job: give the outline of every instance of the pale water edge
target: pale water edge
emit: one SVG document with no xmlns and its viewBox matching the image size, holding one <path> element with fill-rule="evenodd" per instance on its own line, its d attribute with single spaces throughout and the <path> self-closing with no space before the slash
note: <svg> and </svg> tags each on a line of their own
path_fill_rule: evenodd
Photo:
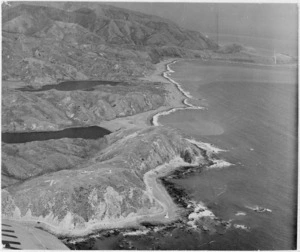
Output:
<svg viewBox="0 0 300 252">
<path fill-rule="evenodd" d="M 162 124 L 159 123 L 159 118 L 160 116 L 164 116 L 181 110 L 201 110 L 205 107 L 195 106 L 187 102 L 187 99 L 184 99 L 183 103 L 188 107 L 182 108 L 174 108 L 167 111 L 160 112 L 153 116 L 152 122 L 154 126 L 158 126 Z M 188 92 L 183 89 L 180 84 L 169 77 L 169 73 L 170 74 L 175 72 L 170 68 L 170 65 L 174 64 L 179 60 L 176 60 L 166 65 L 167 71 L 163 72 L 163 76 L 176 86 L 181 93 L 186 97 L 192 99 L 193 99 L 193 96 Z M 205 150 L 209 153 L 207 154 L 214 153 L 218 153 L 225 150 L 220 149 L 216 147 L 211 144 L 198 141 L 194 139 L 190 139 L 186 138 L 186 140 L 200 148 Z M 226 161 L 218 159 L 212 158 L 213 164 L 207 167 L 208 168 L 222 168 L 234 165 Z"/>
</svg>

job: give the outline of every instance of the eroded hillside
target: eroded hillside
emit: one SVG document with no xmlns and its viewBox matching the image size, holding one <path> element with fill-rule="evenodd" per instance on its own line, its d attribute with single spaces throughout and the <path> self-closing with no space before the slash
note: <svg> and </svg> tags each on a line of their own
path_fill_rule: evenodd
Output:
<svg viewBox="0 0 300 252">
<path fill-rule="evenodd" d="M 50 157 L 47 162 L 41 158 L 31 163 L 31 167 L 21 167 L 22 172 L 27 169 L 27 176 L 32 179 L 26 179 L 23 183 L 15 184 L 2 190 L 2 213 L 3 217 L 25 220 L 31 220 L 40 221 L 46 224 L 46 228 L 58 234 L 81 235 L 94 229 L 121 226 L 123 221 L 128 221 L 136 217 L 161 212 L 161 206 L 146 188 L 143 180 L 144 174 L 157 166 L 165 163 L 177 157 L 188 163 L 196 163 L 203 164 L 207 162 L 202 150 L 183 138 L 177 131 L 164 127 L 151 127 L 144 129 L 135 129 L 116 132 L 106 137 L 106 142 L 102 144 L 103 149 L 93 147 L 100 143 L 94 140 L 84 141 L 84 147 L 76 147 L 89 151 L 93 148 L 93 152 L 86 156 L 85 162 L 79 162 L 75 152 L 70 153 L 70 149 L 81 141 L 60 140 L 28 143 L 19 149 L 18 158 L 15 162 L 16 167 L 21 158 L 25 158 L 29 150 L 32 154 L 41 152 Z M 42 165 L 44 172 L 53 170 L 52 155 L 57 156 L 60 161 L 65 160 L 65 164 L 77 163 L 69 170 L 59 166 L 58 160 L 55 167 L 58 171 L 35 177 L 35 174 L 40 172 Z M 15 148 L 4 146 L 5 157 Z"/>
<path fill-rule="evenodd" d="M 167 94 L 161 84 L 140 81 L 121 83 L 115 86 L 103 85 L 94 88 L 88 91 L 79 90 L 71 91 L 63 91 L 52 89 L 47 91 L 33 92 L 16 91 L 9 88 L 3 88 L 2 97 L 2 132 L 46 131 L 60 130 L 67 127 L 97 125 L 102 121 L 112 120 L 118 117 L 124 117 L 147 111 L 156 109 L 165 104 L 165 97 Z"/>
<path fill-rule="evenodd" d="M 13 2 L 10 7 L 4 6 L 2 13 L 3 76 L 4 80 L 20 80 L 33 85 L 40 85 L 67 80 L 97 79 L 101 78 L 114 79 L 126 79 L 136 76 L 142 76 L 152 68 L 152 63 L 157 62 L 164 56 L 178 57 L 187 55 L 196 55 L 200 56 L 202 52 L 197 50 L 218 48 L 216 44 L 198 32 L 190 31 L 182 29 L 172 22 L 161 18 L 97 3 L 29 3 L 23 3 Z M 162 52 L 160 47 L 165 47 Z"/>
<path fill-rule="evenodd" d="M 122 227 L 126 224 L 137 224 L 141 216 L 161 214 L 160 218 L 164 218 L 165 210 L 163 204 L 157 200 L 146 183 L 144 175 L 157 167 L 177 158 L 183 163 L 201 165 L 208 162 L 205 152 L 183 138 L 179 132 L 165 127 L 144 127 L 147 123 L 141 124 L 138 120 L 149 120 L 149 116 L 172 106 L 182 106 L 180 99 L 182 95 L 175 86 L 167 89 L 165 84 L 139 79 L 155 70 L 154 63 L 165 57 L 202 57 L 211 54 L 209 50 L 219 48 L 216 44 L 198 32 L 181 29 L 174 23 L 161 18 L 97 3 L 27 2 L 13 2 L 2 7 L 2 70 L 2 132 L 53 132 L 67 128 L 99 125 L 103 122 L 114 122 L 131 116 L 130 120 L 123 124 L 119 122 L 118 130 L 100 139 L 67 138 L 19 143 L 2 143 L 2 209 L 3 217 L 8 218 L 41 222 L 46 228 L 58 234 L 71 235 L 82 235 L 100 229 L 115 227 Z M 78 80 L 97 80 L 103 84 L 92 88 L 63 90 L 46 85 Z M 160 192 L 167 194 L 161 187 Z M 157 183 L 154 177 L 152 183 Z"/>
</svg>

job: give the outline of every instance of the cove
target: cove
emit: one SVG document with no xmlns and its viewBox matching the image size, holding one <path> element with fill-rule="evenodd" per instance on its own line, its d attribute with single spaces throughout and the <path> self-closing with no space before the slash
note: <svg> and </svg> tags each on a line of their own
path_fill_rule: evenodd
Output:
<svg viewBox="0 0 300 252">
<path fill-rule="evenodd" d="M 95 139 L 101 138 L 106 135 L 111 133 L 110 131 L 104 128 L 96 126 L 92 126 L 88 127 L 83 127 L 69 128 L 59 131 L 32 132 L 12 133 L 2 133 L 2 142 L 9 144 L 21 143 L 25 143 L 35 141 L 43 141 L 53 139 L 72 138 Z"/>
<path fill-rule="evenodd" d="M 31 86 L 29 86 L 22 88 L 17 89 L 17 90 L 24 91 L 32 92 L 47 91 L 53 89 L 61 91 L 71 91 L 78 90 L 89 91 L 93 91 L 93 88 L 100 85 L 110 85 L 112 86 L 123 85 L 127 83 L 116 81 L 91 81 L 86 80 L 88 81 L 68 81 L 62 82 L 58 84 L 52 84 L 46 85 L 38 89 L 36 89 Z"/>
</svg>

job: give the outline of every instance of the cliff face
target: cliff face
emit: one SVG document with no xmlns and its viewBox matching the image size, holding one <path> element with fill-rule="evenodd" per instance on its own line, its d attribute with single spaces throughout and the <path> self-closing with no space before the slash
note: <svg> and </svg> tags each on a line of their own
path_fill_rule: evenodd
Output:
<svg viewBox="0 0 300 252">
<path fill-rule="evenodd" d="M 193 49 L 193 50 L 214 49 L 218 46 L 199 32 L 189 31 L 182 29 L 172 22 L 159 17 L 147 15 L 102 4 L 85 2 L 81 3 L 37 2 L 25 3 L 12 2 L 10 7 L 4 5 L 2 11 L 3 59 L 3 79 L 23 81 L 35 85 L 42 85 L 50 83 L 56 83 L 63 80 L 102 79 L 126 79 L 136 76 L 142 76 L 152 68 L 152 63 L 159 60 L 153 56 L 152 50 L 163 46 L 170 47 L 178 47 L 182 50 Z"/>
<path fill-rule="evenodd" d="M 71 150 L 78 148 L 93 149 L 92 157 L 85 162 L 68 170 L 63 170 L 31 178 L 20 184 L 16 184 L 2 190 L 2 213 L 3 217 L 25 220 L 35 220 L 49 224 L 48 228 L 61 234 L 74 234 L 87 229 L 94 225 L 104 228 L 129 220 L 133 217 L 155 213 L 161 210 L 161 207 L 148 192 L 143 181 L 143 177 L 146 172 L 176 157 L 182 157 L 186 162 L 193 163 L 198 157 L 198 161 L 205 163 L 205 159 L 198 148 L 183 138 L 177 131 L 163 127 L 150 127 L 145 129 L 134 129 L 112 133 L 106 137 L 105 147 L 101 149 L 101 144 L 96 141 L 78 141 L 76 146 L 68 140 L 52 140 L 39 143 L 35 142 L 25 144 L 20 148 L 19 155 L 25 158 L 26 150 L 39 150 L 51 157 L 51 152 L 56 153 L 63 143 L 70 151 L 60 153 L 62 159 L 70 154 Z M 45 170 L 52 171 L 51 162 L 42 164 Z M 32 165 L 39 168 L 43 161 L 39 159 Z M 47 148 L 51 143 L 52 149 Z M 98 149 L 94 148 L 99 144 Z"/>
<path fill-rule="evenodd" d="M 102 85 L 97 87 L 90 91 L 65 91 L 51 90 L 40 92 L 25 92 L 8 89 L 3 89 L 2 98 L 2 131 L 9 132 L 36 131 L 50 131 L 62 129 L 68 127 L 97 125 L 104 120 L 111 120 L 117 117 L 123 117 L 155 109 L 161 106 L 165 103 L 165 92 L 160 84 L 144 82 L 139 81 L 135 83 L 125 83 L 115 86 Z"/>
</svg>

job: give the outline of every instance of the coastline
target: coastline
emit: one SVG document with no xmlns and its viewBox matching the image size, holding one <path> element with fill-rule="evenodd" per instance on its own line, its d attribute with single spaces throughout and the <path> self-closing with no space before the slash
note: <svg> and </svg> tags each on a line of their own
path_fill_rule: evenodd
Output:
<svg viewBox="0 0 300 252">
<path fill-rule="evenodd" d="M 163 106 L 155 110 L 121 119 L 126 119 L 122 126 L 126 129 L 138 126 L 160 126 L 158 120 L 160 116 L 169 114 L 181 110 L 198 109 L 203 110 L 205 107 L 195 106 L 187 102 L 188 99 L 193 99 L 192 95 L 183 89 L 179 83 L 169 77 L 169 74 L 175 72 L 169 67 L 180 59 L 167 59 L 157 64 L 156 69 L 151 75 L 142 78 L 151 81 L 159 81 L 165 84 L 165 88 L 170 92 L 166 98 L 168 106 Z M 191 164 L 183 161 L 180 157 L 176 157 L 168 162 L 156 167 L 153 169 L 145 173 L 143 179 L 146 185 L 146 189 L 149 195 L 157 200 L 158 203 L 162 206 L 163 210 L 146 216 L 136 217 L 138 222 L 147 221 L 152 221 L 164 224 L 177 220 L 179 216 L 178 212 L 179 206 L 175 203 L 165 187 L 162 184 L 158 179 L 164 177 L 181 167 L 188 166 L 193 167 L 200 166 L 198 160 L 194 163 Z M 209 143 L 200 142 L 196 140 L 185 138 L 186 140 L 200 149 L 206 151 L 206 157 L 212 162 L 207 168 L 221 168 L 233 165 L 227 161 L 213 157 L 213 154 L 219 153 L 225 151 L 216 147 Z M 120 123 L 120 119 L 112 120 Z M 133 120 L 136 123 L 132 123 Z"/>
<path fill-rule="evenodd" d="M 197 161 L 192 164 L 184 162 L 179 156 L 166 163 L 156 167 L 145 173 L 143 179 L 146 186 L 146 190 L 150 197 L 155 199 L 162 209 L 151 214 L 133 216 L 122 219 L 106 221 L 99 223 L 88 223 L 84 229 L 72 230 L 65 226 L 54 226 L 47 222 L 47 215 L 45 218 L 37 217 L 33 219 L 24 219 L 20 221 L 43 229 L 59 237 L 65 236 L 72 237 L 85 237 L 94 234 L 101 230 L 116 229 L 123 229 L 133 227 L 140 227 L 140 223 L 144 221 L 165 224 L 173 222 L 179 218 L 179 206 L 175 203 L 170 195 L 159 179 L 184 166 L 196 166 L 200 165 Z M 144 113 L 122 118 L 118 118 L 111 121 L 101 123 L 99 126 L 108 128 L 113 131 L 138 127 L 159 126 L 158 118 L 163 115 L 169 114 L 178 110 L 191 109 L 204 109 L 201 107 L 197 107 L 187 102 L 188 99 L 193 97 L 181 88 L 180 84 L 171 79 L 168 74 L 173 72 L 169 65 L 176 63 L 178 59 L 167 59 L 157 64 L 156 70 L 150 75 L 143 78 L 152 81 L 161 81 L 168 92 L 166 99 L 166 105 L 154 110 L 148 111 Z M 210 144 L 199 142 L 192 139 L 185 139 L 193 144 L 198 148 L 206 151 L 207 157 L 213 162 L 209 167 L 214 168 L 231 165 L 225 161 L 215 159 L 210 155 L 223 151 Z"/>
<path fill-rule="evenodd" d="M 163 83 L 165 88 L 168 92 L 166 99 L 167 106 L 163 106 L 158 109 L 139 114 L 124 118 L 120 118 L 110 121 L 122 127 L 115 130 L 127 129 L 135 127 L 159 126 L 158 120 L 160 116 L 169 114 L 181 110 L 198 109 L 202 110 L 206 108 L 189 104 L 187 99 L 193 99 L 192 95 L 183 89 L 179 83 L 169 77 L 169 74 L 174 72 L 169 66 L 182 59 L 171 58 L 158 63 L 155 70 L 152 74 L 147 76 L 142 79 L 154 82 L 157 81 Z M 191 164 L 183 161 L 181 157 L 176 157 L 168 162 L 154 168 L 144 174 L 143 179 L 146 186 L 147 193 L 153 198 L 162 206 L 163 210 L 155 213 L 136 217 L 137 224 L 143 221 L 165 224 L 170 223 L 176 220 L 180 217 L 178 213 L 180 209 L 159 179 L 164 177 L 181 167 L 187 166 L 192 167 L 200 166 L 197 158 L 196 162 Z M 193 139 L 189 139 L 185 139 L 200 149 L 206 151 L 206 156 L 211 162 L 210 168 L 221 168 L 233 165 L 223 160 L 216 159 L 211 155 L 224 151 L 208 143 L 200 142 Z M 103 127 L 110 127 L 107 125 L 102 124 Z M 129 226 L 123 226 L 124 229 Z"/>
<path fill-rule="evenodd" d="M 140 222 L 152 220 L 162 224 L 172 222 L 178 218 L 176 211 L 178 207 L 173 201 L 171 197 L 161 183 L 156 179 L 174 170 L 181 165 L 192 165 L 182 161 L 180 158 L 176 158 L 168 163 L 159 166 L 148 172 L 144 176 L 144 182 L 145 182 L 148 194 L 157 200 L 162 207 L 161 211 L 150 214 L 133 216 L 122 220 L 109 221 L 98 223 L 88 223 L 86 228 L 78 230 L 71 230 L 63 226 L 55 226 L 47 222 L 47 215 L 45 218 L 37 217 L 33 219 L 24 219 L 20 220 L 11 218 L 14 220 L 22 222 L 26 225 L 37 227 L 47 231 L 59 237 L 67 236 L 70 237 L 85 237 L 101 230 L 136 227 L 140 226 Z M 176 86 L 163 76 L 168 69 L 168 65 L 177 59 L 167 59 L 157 64 L 154 72 L 149 75 L 144 77 L 143 79 L 155 82 L 160 82 L 164 84 L 164 88 L 169 92 L 166 98 L 166 105 L 155 110 L 151 110 L 146 112 L 122 118 L 117 118 L 113 120 L 105 122 L 101 122 L 98 126 L 111 129 L 111 132 L 139 127 L 141 128 L 151 126 L 153 116 L 164 111 L 176 108 L 186 109 L 183 101 L 185 97 L 178 89 Z M 168 212 L 169 218 L 164 218 Z M 155 188 L 155 192 L 153 193 L 151 188 Z M 167 205 L 163 203 L 167 201 Z"/>
<path fill-rule="evenodd" d="M 164 72 L 168 71 L 167 65 L 179 59 L 174 58 L 170 58 L 172 59 L 167 59 L 160 62 L 156 64 L 156 68 L 153 73 L 152 73 L 140 79 L 155 82 L 159 82 L 163 83 L 164 87 L 168 93 L 166 97 L 166 104 L 154 110 L 152 110 L 138 114 L 126 117 L 121 118 L 117 118 L 110 121 L 105 121 L 101 122 L 98 126 L 106 128 L 113 132 L 115 131 L 134 128 L 137 127 L 145 127 L 153 125 L 152 122 L 153 117 L 158 113 L 162 112 L 176 108 L 185 108 L 184 100 L 186 97 L 178 90 L 176 86 L 163 76 Z"/>
<path fill-rule="evenodd" d="M 169 92 L 166 98 L 167 105 L 154 110 L 124 118 L 118 118 L 100 125 L 103 127 L 109 127 L 110 130 L 115 131 L 137 127 L 159 126 L 158 120 L 160 116 L 169 114 L 179 110 L 199 109 L 201 110 L 206 109 L 203 107 L 195 106 L 187 102 L 188 99 L 193 99 L 192 95 L 183 89 L 179 83 L 169 77 L 170 73 L 174 72 L 169 66 L 182 59 L 171 58 L 158 63 L 154 72 L 142 79 L 154 82 L 158 81 L 164 84 L 165 89 Z M 186 166 L 195 167 L 200 166 L 197 158 L 196 162 L 191 164 L 183 161 L 181 157 L 176 157 L 168 162 L 154 168 L 144 174 L 143 179 L 145 183 L 147 192 L 162 206 L 163 210 L 155 213 L 142 216 L 135 216 L 136 223 L 140 223 L 143 221 L 150 221 L 162 224 L 171 223 L 179 218 L 178 211 L 180 208 L 173 200 L 167 190 L 159 180 L 178 169 L 178 168 Z M 193 139 L 185 139 L 198 148 L 206 151 L 206 156 L 212 163 L 208 168 L 220 168 L 233 165 L 223 160 L 216 159 L 211 155 L 224 151 L 208 143 L 200 142 Z M 129 227 L 124 222 L 123 228 Z M 116 126 L 112 129 L 110 126 Z"/>
<path fill-rule="evenodd" d="M 166 163 L 153 169 L 144 174 L 144 181 L 146 185 L 147 189 L 155 198 L 156 195 L 156 200 L 161 203 L 160 199 L 161 195 L 165 195 L 165 199 L 172 199 L 167 203 L 163 204 L 164 211 L 167 215 L 170 221 L 174 219 L 175 220 L 177 215 L 176 210 L 178 208 L 164 186 L 159 182 L 157 180 L 166 176 L 181 167 L 188 166 L 195 167 L 199 165 L 198 159 L 194 164 L 186 163 L 180 158 L 169 161 L 171 162 Z M 201 110 L 206 109 L 203 107 L 195 106 L 187 102 L 188 99 L 193 99 L 193 96 L 189 92 L 185 91 L 179 83 L 169 77 L 169 74 L 174 72 L 170 67 L 170 65 L 174 64 L 178 61 L 176 59 L 166 63 L 166 70 L 161 74 L 165 79 L 169 81 L 169 84 L 177 89 L 177 92 L 181 93 L 183 98 L 179 107 L 175 107 L 179 103 L 173 103 L 174 107 L 164 111 L 159 112 L 153 115 L 152 120 L 152 126 L 158 126 L 162 125 L 158 122 L 160 116 L 169 114 L 175 112 L 179 110 L 200 109 Z M 212 163 L 206 168 L 211 169 L 227 167 L 233 165 L 233 164 L 221 159 L 216 159 L 213 155 L 220 152 L 227 151 L 214 146 L 209 143 L 200 142 L 194 139 L 184 138 L 189 142 L 194 145 L 198 148 L 206 152 L 205 156 Z M 160 194 L 154 195 L 153 189 L 149 186 L 150 182 L 152 182 L 152 187 L 161 186 L 160 190 Z M 161 214 L 156 216 L 156 217 L 160 223 L 166 223 L 169 221 L 164 221 L 164 219 L 160 218 L 162 213 Z M 206 208 L 203 204 L 201 208 Z M 152 179 L 152 181 L 148 180 Z"/>
<path fill-rule="evenodd" d="M 168 76 L 170 74 L 175 72 L 170 68 L 170 65 L 174 64 L 179 60 L 175 60 L 171 62 L 166 64 L 166 71 L 162 72 L 162 76 L 175 86 L 177 88 L 178 92 L 180 92 L 184 98 L 181 103 L 185 106 L 184 107 L 180 106 L 174 107 L 168 110 L 163 111 L 158 113 L 154 115 L 152 119 L 152 125 L 157 126 L 161 125 L 158 121 L 160 116 L 166 115 L 170 114 L 179 110 L 202 110 L 206 108 L 200 106 L 196 106 L 188 102 L 188 99 L 194 99 L 193 97 L 188 91 L 184 90 L 180 84 Z"/>
<path fill-rule="evenodd" d="M 144 221 L 165 224 L 172 222 L 178 219 L 179 215 L 178 213 L 179 207 L 174 201 L 168 192 L 166 187 L 161 183 L 159 179 L 175 171 L 184 166 L 197 166 L 198 164 L 192 164 L 185 163 L 182 159 L 178 157 L 162 165 L 156 167 L 144 174 L 143 179 L 148 193 L 162 206 L 162 210 L 149 214 L 127 218 L 122 221 L 110 223 L 112 225 L 106 227 L 105 229 L 110 229 L 119 228 L 124 229 L 132 227 L 142 227 L 138 224 Z M 181 87 L 181 85 L 169 77 L 169 73 L 175 72 L 169 67 L 178 61 L 178 59 L 169 59 L 163 61 L 158 64 L 156 70 L 150 75 L 144 78 L 151 81 L 158 81 L 164 83 L 165 87 L 169 92 L 167 98 L 166 96 L 167 105 L 151 111 L 124 118 L 120 118 L 110 121 L 107 125 L 110 123 L 117 123 L 119 127 L 115 127 L 115 130 L 127 129 L 137 127 L 145 127 L 150 125 L 159 126 L 158 120 L 160 116 L 172 113 L 178 110 L 193 109 L 203 109 L 205 108 L 195 106 L 187 102 L 188 99 L 193 99 L 193 97 Z M 203 150 L 206 151 L 206 156 L 212 163 L 207 166 L 207 169 L 213 169 L 226 167 L 234 165 L 223 160 L 215 159 L 214 154 L 225 151 L 209 143 L 206 143 L 186 138 L 186 140 Z M 195 203 L 195 209 L 201 208 L 210 214 L 208 217 L 214 214 L 201 202 Z M 105 227 L 97 226 L 99 231 Z M 195 225 L 191 220 L 189 225 L 193 226 Z M 190 217 L 194 217 L 195 213 L 192 213 Z M 94 228 L 94 232 L 97 232 L 95 224 Z M 104 124 L 99 125 L 105 127 Z"/>
</svg>

